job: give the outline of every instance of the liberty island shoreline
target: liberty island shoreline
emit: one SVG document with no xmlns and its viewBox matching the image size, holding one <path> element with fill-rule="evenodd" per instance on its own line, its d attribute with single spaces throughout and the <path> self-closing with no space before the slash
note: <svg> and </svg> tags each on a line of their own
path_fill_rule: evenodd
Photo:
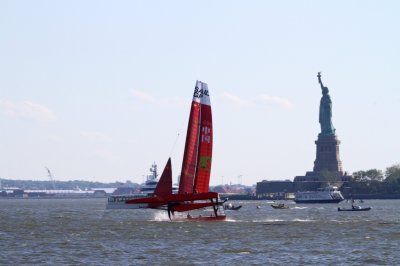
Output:
<svg viewBox="0 0 400 266">
<path fill-rule="evenodd" d="M 35 181 L 30 181 L 27 185 L 24 180 L 11 180 L 11 183 L 16 182 L 26 189 L 18 188 L 14 186 L 4 187 L 0 190 L 0 199 L 59 199 L 92 198 L 106 198 L 119 188 L 117 186 L 105 188 L 105 186 L 98 188 L 90 186 L 84 190 L 62 189 L 51 190 L 50 188 L 46 189 L 33 189 L 31 186 L 35 187 Z M 345 199 L 400 199 L 400 193 L 383 191 L 379 193 L 375 191 L 384 185 L 393 189 L 393 184 L 382 182 L 378 183 L 364 182 L 358 182 L 354 185 L 361 186 L 360 193 L 356 189 L 350 190 L 351 184 L 345 187 L 341 191 Z M 289 200 L 294 199 L 287 196 L 286 193 L 269 193 L 268 195 L 264 195 L 262 193 L 257 193 L 257 187 L 259 183 L 255 186 L 231 185 L 222 186 L 229 189 L 234 190 L 246 188 L 249 192 L 233 193 L 235 192 L 227 193 L 221 192 L 222 185 L 209 187 L 211 191 L 219 192 L 222 198 L 227 198 L 231 200 Z M 290 182 L 288 181 L 261 181 L 260 184 L 267 182 L 270 182 L 278 185 L 282 182 Z M 39 184 L 48 183 L 45 181 L 38 181 Z M 3 184 L 8 184 L 7 181 L 3 179 Z M 69 184 L 73 181 L 65 181 Z M 84 182 L 90 185 L 90 182 L 86 181 Z M 53 185 L 49 182 L 48 186 Z M 140 184 L 136 184 L 136 188 Z M 365 191 L 366 187 L 369 191 Z M 125 186 L 124 187 L 129 188 L 129 186 Z"/>
</svg>

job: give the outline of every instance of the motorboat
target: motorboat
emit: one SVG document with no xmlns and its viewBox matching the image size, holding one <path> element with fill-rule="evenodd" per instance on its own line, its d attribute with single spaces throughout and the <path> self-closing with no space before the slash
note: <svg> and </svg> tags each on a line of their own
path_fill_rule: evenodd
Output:
<svg viewBox="0 0 400 266">
<path fill-rule="evenodd" d="M 275 209 L 288 209 L 289 207 L 289 206 L 283 203 L 272 203 L 271 206 L 272 207 Z"/>
<path fill-rule="evenodd" d="M 242 208 L 242 205 L 236 206 L 230 203 L 229 204 L 225 204 L 224 206 L 224 210 L 240 210 L 238 209 Z"/>
<path fill-rule="evenodd" d="M 351 208 L 344 208 L 338 207 L 338 211 L 367 211 L 371 210 L 371 207 L 363 207 L 354 205 L 353 204 Z"/>
</svg>

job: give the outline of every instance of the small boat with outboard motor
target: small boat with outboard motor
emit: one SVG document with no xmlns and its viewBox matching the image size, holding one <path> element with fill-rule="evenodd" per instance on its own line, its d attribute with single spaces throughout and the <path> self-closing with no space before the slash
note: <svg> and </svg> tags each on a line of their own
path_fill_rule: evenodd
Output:
<svg viewBox="0 0 400 266">
<path fill-rule="evenodd" d="M 272 208 L 277 209 L 289 209 L 289 206 L 283 203 L 272 203 L 271 206 Z"/>
<path fill-rule="evenodd" d="M 352 205 L 351 208 L 344 208 L 338 207 L 338 211 L 367 211 L 371 210 L 371 207 L 363 207 L 355 205 Z"/>
<path fill-rule="evenodd" d="M 242 205 L 236 206 L 230 203 L 229 204 L 225 204 L 224 206 L 224 210 L 235 210 L 235 211 L 240 209 L 241 207 L 242 209 Z"/>
</svg>

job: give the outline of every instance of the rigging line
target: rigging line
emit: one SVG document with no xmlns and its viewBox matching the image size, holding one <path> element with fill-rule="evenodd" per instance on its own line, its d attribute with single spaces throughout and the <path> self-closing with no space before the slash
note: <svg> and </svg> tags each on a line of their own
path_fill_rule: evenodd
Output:
<svg viewBox="0 0 400 266">
<path fill-rule="evenodd" d="M 170 152 L 169 156 L 170 158 L 175 148 L 179 138 L 180 137 L 180 133 L 179 132 L 184 132 L 185 128 L 185 126 L 188 126 L 188 122 L 186 120 L 182 120 L 180 128 L 180 131 L 179 129 L 177 136 L 173 145 Z M 190 116 L 189 119 L 190 121 Z"/>
<path fill-rule="evenodd" d="M 178 140 L 180 136 L 180 133 L 179 132 L 184 132 L 186 126 L 187 128 L 188 124 L 188 121 L 184 120 L 181 122 L 180 131 L 179 129 L 177 136 L 170 152 L 169 156 L 170 158 L 177 144 Z M 190 121 L 190 116 L 189 119 Z"/>
<path fill-rule="evenodd" d="M 180 135 L 180 133 L 178 133 L 175 140 L 169 155 L 170 158 L 172 154 L 172 152 L 173 152 L 175 148 Z"/>
</svg>

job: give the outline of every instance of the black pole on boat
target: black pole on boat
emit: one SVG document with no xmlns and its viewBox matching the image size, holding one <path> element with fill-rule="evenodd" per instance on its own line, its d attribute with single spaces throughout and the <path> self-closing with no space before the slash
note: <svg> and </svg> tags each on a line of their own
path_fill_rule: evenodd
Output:
<svg viewBox="0 0 400 266">
<path fill-rule="evenodd" d="M 171 217 L 171 206 L 172 208 L 171 203 L 168 203 L 167 210 L 169 219 L 172 220 Z"/>
<path fill-rule="evenodd" d="M 213 205 L 213 206 L 215 217 L 218 217 L 217 209 L 218 207 L 218 197 L 216 200 L 216 204 L 214 204 L 214 202 L 212 198 L 210 199 Z"/>
</svg>

